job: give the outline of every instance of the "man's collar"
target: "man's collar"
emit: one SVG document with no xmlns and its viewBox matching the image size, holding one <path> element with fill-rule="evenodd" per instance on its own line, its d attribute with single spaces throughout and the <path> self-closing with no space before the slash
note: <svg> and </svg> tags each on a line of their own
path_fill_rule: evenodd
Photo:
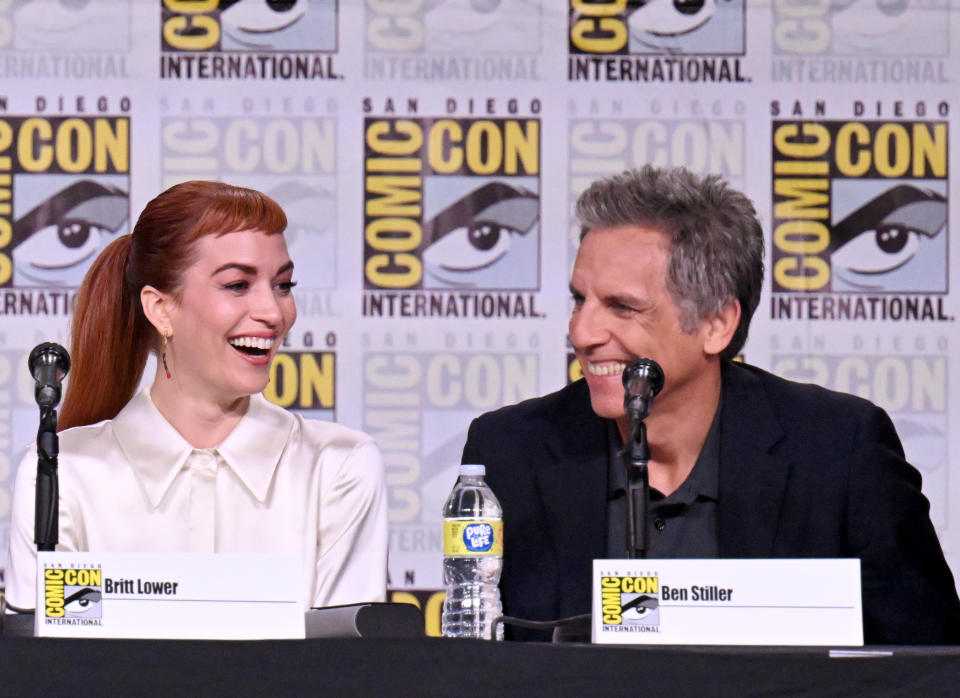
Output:
<svg viewBox="0 0 960 698">
<path fill-rule="evenodd" d="M 194 449 L 161 414 L 145 389 L 137 394 L 112 421 L 113 432 L 122 450 L 131 464 L 151 503 L 155 508 L 159 505 L 175 478 Z M 295 421 L 291 414 L 269 403 L 260 394 L 252 396 L 246 413 L 234 429 L 215 450 L 259 502 L 265 501 L 271 482 Z"/>
<path fill-rule="evenodd" d="M 675 500 L 690 504 L 699 496 L 715 501 L 719 498 L 719 468 L 720 436 L 723 402 L 722 393 L 709 430 L 693 468 L 679 488 L 671 495 Z M 616 421 L 604 420 L 606 425 L 609 459 L 608 498 L 613 497 L 626 490 L 626 476 L 620 454 L 622 442 Z"/>
</svg>

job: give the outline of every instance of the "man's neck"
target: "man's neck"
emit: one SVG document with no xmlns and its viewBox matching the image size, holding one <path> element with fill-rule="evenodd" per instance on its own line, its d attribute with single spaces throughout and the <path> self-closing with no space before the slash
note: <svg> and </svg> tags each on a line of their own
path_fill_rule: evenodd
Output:
<svg viewBox="0 0 960 698">
<path fill-rule="evenodd" d="M 663 399 L 655 400 L 650 416 L 645 420 L 651 457 L 648 467 L 649 485 L 667 496 L 675 491 L 686 479 L 695 465 L 714 419 L 720 398 L 721 388 L 721 373 L 719 361 L 712 370 L 696 381 L 689 384 L 682 390 L 663 395 Z M 629 421 L 625 418 L 617 421 L 621 437 L 625 442 L 629 437 Z"/>
</svg>

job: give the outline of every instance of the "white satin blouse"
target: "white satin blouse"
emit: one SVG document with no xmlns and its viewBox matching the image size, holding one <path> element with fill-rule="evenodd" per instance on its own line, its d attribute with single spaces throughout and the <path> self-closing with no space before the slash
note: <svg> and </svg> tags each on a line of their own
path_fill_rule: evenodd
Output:
<svg viewBox="0 0 960 698">
<path fill-rule="evenodd" d="M 158 411 L 145 389 L 135 396 L 114 419 L 61 432 L 59 464 L 59 550 L 105 552 L 198 552 L 295 554 L 302 558 L 303 607 L 382 601 L 386 594 L 387 514 L 385 475 L 381 455 L 369 435 L 336 424 L 302 418 L 253 395 L 245 417 L 216 449 L 194 449 Z M 36 468 L 36 451 L 31 447 L 19 468 L 15 486 L 5 593 L 9 604 L 21 608 L 35 608 L 36 547 L 33 542 Z"/>
</svg>

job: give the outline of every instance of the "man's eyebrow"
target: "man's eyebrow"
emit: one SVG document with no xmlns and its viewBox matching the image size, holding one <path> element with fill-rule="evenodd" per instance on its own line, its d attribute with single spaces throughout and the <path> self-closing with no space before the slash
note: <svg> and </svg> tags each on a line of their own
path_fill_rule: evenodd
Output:
<svg viewBox="0 0 960 698">
<path fill-rule="evenodd" d="M 238 263 L 227 263 L 216 269 L 213 273 L 217 274 L 224 271 L 234 269 L 248 275 L 255 275 L 257 271 L 255 267 Z"/>
<path fill-rule="evenodd" d="M 646 310 L 654 306 L 650 300 L 635 296 L 622 294 L 613 294 L 605 296 L 603 300 L 608 304 L 618 304 L 633 308 L 637 310 Z"/>
</svg>

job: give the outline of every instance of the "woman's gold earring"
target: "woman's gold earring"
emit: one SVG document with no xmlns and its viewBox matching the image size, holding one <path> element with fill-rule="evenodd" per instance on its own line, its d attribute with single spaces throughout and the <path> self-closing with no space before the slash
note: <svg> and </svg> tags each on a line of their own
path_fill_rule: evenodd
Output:
<svg viewBox="0 0 960 698">
<path fill-rule="evenodd" d="M 162 363 L 167 379 L 173 378 L 167 364 L 166 353 L 170 332 L 169 328 L 164 328 L 162 343 L 162 348 L 161 357 Z"/>
</svg>

